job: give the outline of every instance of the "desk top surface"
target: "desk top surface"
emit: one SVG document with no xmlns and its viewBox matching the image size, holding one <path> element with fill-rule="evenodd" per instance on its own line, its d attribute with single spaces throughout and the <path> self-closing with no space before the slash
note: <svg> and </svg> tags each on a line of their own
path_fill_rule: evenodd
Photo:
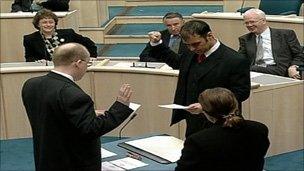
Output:
<svg viewBox="0 0 304 171">
<path fill-rule="evenodd" d="M 38 12 L 18 12 L 14 13 L 0 13 L 0 17 L 1 19 L 8 18 L 14 19 L 21 18 L 33 18 L 36 14 Z M 60 12 L 53 12 L 59 17 L 64 17 L 77 11 L 75 9 L 74 11 Z"/>
<path fill-rule="evenodd" d="M 127 153 L 127 150 L 118 146 L 119 143 L 142 138 L 150 137 L 152 135 L 145 135 L 147 136 L 143 136 L 125 139 L 112 142 L 108 143 L 102 144 L 102 148 L 103 148 L 117 154 L 117 155 L 110 157 L 102 159 L 102 161 L 109 161 L 125 158 Z M 146 166 L 137 168 L 131 170 L 144 170 L 149 171 L 147 170 L 164 171 L 170 171 L 175 169 L 176 165 L 176 163 L 168 164 L 161 164 L 154 161 L 148 158 L 144 157 L 143 156 L 141 161 L 149 165 Z"/>
</svg>

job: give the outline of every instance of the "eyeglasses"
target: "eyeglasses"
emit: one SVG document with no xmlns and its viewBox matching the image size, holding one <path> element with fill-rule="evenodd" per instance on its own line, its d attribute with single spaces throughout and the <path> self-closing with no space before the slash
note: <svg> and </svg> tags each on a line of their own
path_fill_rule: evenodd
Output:
<svg viewBox="0 0 304 171">
<path fill-rule="evenodd" d="M 260 21 L 264 19 L 260 19 L 258 20 L 252 21 L 254 20 L 250 21 L 247 21 L 242 24 L 246 25 L 252 25 L 258 23 Z"/>
</svg>

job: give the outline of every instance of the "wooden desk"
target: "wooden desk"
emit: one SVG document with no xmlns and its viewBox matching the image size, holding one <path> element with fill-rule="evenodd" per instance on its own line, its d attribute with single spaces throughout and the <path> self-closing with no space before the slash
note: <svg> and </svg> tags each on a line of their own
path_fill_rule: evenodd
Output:
<svg viewBox="0 0 304 171">
<path fill-rule="evenodd" d="M 137 111 L 138 115 L 124 130 L 122 136 L 137 136 L 152 133 L 166 133 L 182 139 L 185 134 L 185 123 L 182 122 L 171 127 L 169 127 L 171 116 L 171 110 L 164 109 L 157 106 L 159 104 L 172 104 L 177 81 L 178 71 L 174 70 L 139 68 L 118 67 L 110 66 L 91 66 L 83 79 L 78 83 L 86 92 L 90 94 L 95 103 L 96 108 L 108 109 L 110 105 L 114 102 L 121 84 L 126 83 L 130 83 L 134 91 L 132 98 L 132 102 L 139 103 L 143 106 Z M 256 120 L 265 123 L 269 129 L 269 136 L 271 143 L 270 149 L 268 155 L 278 154 L 303 148 L 303 119 L 304 111 L 303 106 L 304 90 L 303 81 L 296 80 L 272 75 L 262 74 L 262 75 L 252 79 L 252 81 L 260 83 L 260 87 L 251 90 L 251 96 L 243 105 L 243 114 L 246 119 Z M 45 74 L 53 68 L 49 66 L 23 66 L 21 63 L 14 67 L 1 67 L 1 82 L 0 86 L 1 104 L 1 139 L 31 137 L 31 132 L 29 124 L 21 99 L 21 88 L 23 84 L 28 78 Z M 106 135 L 117 136 L 121 126 Z M 109 65 L 114 65 L 110 61 Z"/>
<path fill-rule="evenodd" d="M 239 37 L 249 32 L 243 24 L 243 18 L 240 13 L 232 13 L 227 12 L 223 13 L 206 13 L 196 13 L 192 14 L 192 17 L 203 20 L 209 24 L 211 28 L 219 39 L 221 41 L 232 48 L 238 50 L 239 46 L 238 37 Z M 304 16 L 287 16 L 271 15 L 267 15 L 266 18 L 268 23 L 270 27 L 277 28 L 290 29 L 294 30 L 300 43 L 300 44 L 304 44 L 304 36 L 303 32 L 304 28 Z"/>
<path fill-rule="evenodd" d="M 0 13 L 0 21 L 1 43 L 0 62 L 18 62 L 25 61 L 24 55 L 23 38 L 24 35 L 29 34 L 36 31 L 32 23 L 33 16 L 37 13 L 25 12 L 19 13 Z M 77 11 L 73 11 L 69 12 L 55 12 L 59 19 L 58 24 L 58 28 L 72 28 L 76 31 L 78 31 L 78 26 Z"/>
</svg>

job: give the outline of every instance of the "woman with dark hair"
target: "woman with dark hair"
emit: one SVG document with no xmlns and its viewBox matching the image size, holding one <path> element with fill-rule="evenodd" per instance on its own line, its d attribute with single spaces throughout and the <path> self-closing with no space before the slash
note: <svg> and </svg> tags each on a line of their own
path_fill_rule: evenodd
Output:
<svg viewBox="0 0 304 171">
<path fill-rule="evenodd" d="M 238 116 L 238 103 L 234 95 L 230 90 L 223 88 L 214 88 L 212 89 L 208 89 L 200 94 L 198 100 L 201 105 L 203 110 L 202 112 L 209 121 L 213 123 L 213 126 L 207 129 L 202 130 L 188 137 L 185 141 L 180 160 L 177 163 L 176 171 L 185 170 L 228 171 L 263 171 L 264 157 L 265 156 L 269 146 L 268 133 L 268 129 L 264 124 L 254 121 L 245 120 L 240 116 Z"/>
<path fill-rule="evenodd" d="M 23 44 L 25 48 L 25 57 L 27 62 L 42 60 L 47 60 L 51 61 L 53 52 L 55 48 L 62 44 L 67 43 L 73 42 L 81 44 L 87 48 L 90 53 L 90 57 L 97 57 L 97 48 L 94 42 L 88 38 L 78 34 L 72 29 L 56 29 L 58 22 L 58 17 L 51 11 L 46 9 L 42 9 L 34 16 L 33 21 L 34 26 L 38 31 L 28 35 L 25 34 Z"/>
</svg>

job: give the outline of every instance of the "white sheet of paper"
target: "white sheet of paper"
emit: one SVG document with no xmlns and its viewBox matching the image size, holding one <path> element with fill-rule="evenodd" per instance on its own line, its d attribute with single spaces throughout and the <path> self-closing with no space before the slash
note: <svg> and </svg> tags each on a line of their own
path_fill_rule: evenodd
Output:
<svg viewBox="0 0 304 171">
<path fill-rule="evenodd" d="M 132 101 L 129 105 L 129 109 L 130 107 L 134 112 L 138 110 L 137 109 L 142 105 L 136 103 L 132 103 Z"/>
<path fill-rule="evenodd" d="M 129 170 L 140 167 L 141 167 L 149 165 L 145 163 L 135 159 L 128 157 L 120 159 L 112 161 L 109 162 L 119 167 L 123 168 L 127 170 Z"/>
<path fill-rule="evenodd" d="M 102 162 L 102 169 L 100 170 L 105 171 L 125 171 L 125 170 L 119 167 L 118 167 L 115 165 L 111 163 L 106 161 L 107 162 Z"/>
<path fill-rule="evenodd" d="M 187 109 L 190 107 L 188 106 L 184 106 L 176 104 L 170 104 L 166 105 L 157 105 L 162 108 L 175 109 Z"/>
<path fill-rule="evenodd" d="M 105 158 L 117 155 L 117 154 L 114 153 L 107 150 L 103 148 L 101 148 L 101 154 L 102 158 Z"/>
<path fill-rule="evenodd" d="M 175 162 L 179 159 L 181 155 L 181 151 L 183 147 L 184 141 L 179 139 L 172 136 L 153 136 L 151 137 L 145 138 L 126 142 L 124 142 L 135 147 L 143 150 L 165 159 L 171 162 Z"/>
<path fill-rule="evenodd" d="M 250 72 L 250 78 L 255 78 L 255 77 L 263 75 L 263 73 L 254 72 Z"/>
</svg>

